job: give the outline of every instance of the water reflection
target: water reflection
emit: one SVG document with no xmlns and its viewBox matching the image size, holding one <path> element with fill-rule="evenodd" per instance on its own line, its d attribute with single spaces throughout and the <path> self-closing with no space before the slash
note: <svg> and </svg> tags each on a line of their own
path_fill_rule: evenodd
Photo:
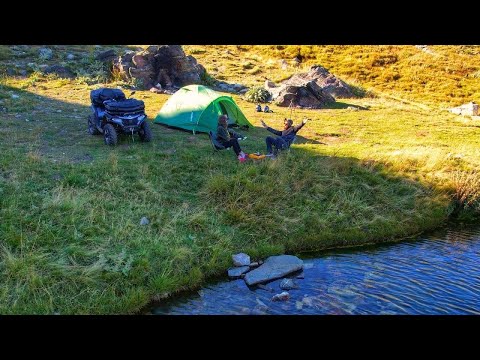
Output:
<svg viewBox="0 0 480 360">
<path fill-rule="evenodd" d="M 332 251 L 314 256 L 310 254 L 303 257 L 305 262 L 304 279 L 294 279 L 301 288 L 290 290 L 290 299 L 285 302 L 271 302 L 271 296 L 282 291 L 279 286 L 281 280 L 277 280 L 267 285 L 275 291 L 257 288 L 248 289 L 243 280 L 230 281 L 226 280 L 210 284 L 200 291 L 177 298 L 152 309 L 153 314 L 338 314 L 480 314 L 480 270 L 477 264 L 480 253 L 480 227 L 464 229 L 450 227 L 414 241 L 350 250 Z"/>
</svg>

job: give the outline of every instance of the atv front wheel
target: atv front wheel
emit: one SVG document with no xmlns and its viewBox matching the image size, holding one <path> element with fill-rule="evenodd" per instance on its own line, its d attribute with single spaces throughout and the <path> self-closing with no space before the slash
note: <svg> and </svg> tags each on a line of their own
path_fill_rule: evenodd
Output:
<svg viewBox="0 0 480 360">
<path fill-rule="evenodd" d="M 139 130 L 139 134 L 141 141 L 146 142 L 150 142 L 152 139 L 153 134 L 149 124 L 148 120 L 145 120 L 141 126 Z"/>
<path fill-rule="evenodd" d="M 106 124 L 104 127 L 104 136 L 105 144 L 112 146 L 115 146 L 117 143 L 117 133 L 113 125 L 111 124 Z"/>
<path fill-rule="evenodd" d="M 89 115 L 88 120 L 88 133 L 92 135 L 96 135 L 100 134 L 100 132 L 97 128 L 95 122 L 94 117 L 93 115 Z"/>
</svg>

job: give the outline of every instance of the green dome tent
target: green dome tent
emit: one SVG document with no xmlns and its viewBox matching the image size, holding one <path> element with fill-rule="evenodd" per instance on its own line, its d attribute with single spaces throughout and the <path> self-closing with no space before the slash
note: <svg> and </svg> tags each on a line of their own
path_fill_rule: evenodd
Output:
<svg viewBox="0 0 480 360">
<path fill-rule="evenodd" d="M 198 85 L 190 85 L 181 88 L 166 101 L 154 121 L 154 122 L 195 132 L 203 132 L 216 131 L 219 115 L 225 114 L 228 115 L 230 124 L 235 123 L 239 125 L 253 126 L 246 118 L 231 96 L 223 96 L 204 86 Z"/>
</svg>

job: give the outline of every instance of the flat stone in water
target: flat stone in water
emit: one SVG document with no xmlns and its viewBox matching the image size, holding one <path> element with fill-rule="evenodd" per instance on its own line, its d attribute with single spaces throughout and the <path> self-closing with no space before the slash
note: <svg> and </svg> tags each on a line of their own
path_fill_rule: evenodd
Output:
<svg viewBox="0 0 480 360">
<path fill-rule="evenodd" d="M 254 270 L 246 274 L 245 279 L 247 285 L 253 285 L 266 282 L 280 278 L 285 276 L 291 273 L 303 269 L 303 261 L 296 256 L 288 255 L 281 255 L 279 256 L 272 256 L 266 259 L 266 261 L 261 266 Z"/>
<path fill-rule="evenodd" d="M 298 289 L 298 285 L 291 279 L 283 279 L 280 284 L 280 288 L 284 290 L 297 289 Z"/>
<path fill-rule="evenodd" d="M 231 278 L 237 278 L 241 276 L 243 274 L 250 270 L 249 266 L 244 266 L 240 267 L 236 267 L 228 269 L 228 276 Z"/>
</svg>

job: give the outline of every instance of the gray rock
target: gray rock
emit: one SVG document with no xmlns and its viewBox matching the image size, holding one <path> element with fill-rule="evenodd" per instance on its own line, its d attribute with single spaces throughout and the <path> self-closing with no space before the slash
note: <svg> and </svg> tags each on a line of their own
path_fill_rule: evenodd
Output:
<svg viewBox="0 0 480 360">
<path fill-rule="evenodd" d="M 251 269 L 247 266 L 242 266 L 240 267 L 236 267 L 228 269 L 228 276 L 231 278 L 237 278 L 241 276 L 243 274 L 249 271 Z"/>
<path fill-rule="evenodd" d="M 453 108 L 449 109 L 449 111 L 455 114 L 460 115 L 478 116 L 479 114 L 479 105 L 474 102 L 472 102 Z"/>
<path fill-rule="evenodd" d="M 20 70 L 19 73 L 21 76 L 27 76 L 27 71 L 25 70 Z"/>
<path fill-rule="evenodd" d="M 280 288 L 284 290 L 297 289 L 298 289 L 298 285 L 291 279 L 283 279 L 280 284 Z"/>
<path fill-rule="evenodd" d="M 303 271 L 295 277 L 298 279 L 304 279 L 305 275 L 304 276 L 304 271 Z"/>
<path fill-rule="evenodd" d="M 140 221 L 140 225 L 148 225 L 149 223 L 149 221 L 147 217 L 142 217 Z"/>
<path fill-rule="evenodd" d="M 16 99 L 20 98 L 20 96 L 15 94 L 12 94 L 11 97 L 12 99 Z"/>
<path fill-rule="evenodd" d="M 237 253 L 239 254 L 232 255 L 232 259 L 235 267 L 236 266 L 238 267 L 241 266 L 246 266 L 250 265 L 250 256 L 244 253 Z"/>
<path fill-rule="evenodd" d="M 258 284 L 257 287 L 261 289 L 269 292 L 273 292 L 274 290 L 274 289 L 266 285 L 260 284 Z"/>
<path fill-rule="evenodd" d="M 281 255 L 279 256 L 274 256 L 267 258 L 264 264 L 257 268 L 246 274 L 245 279 L 247 285 L 253 285 L 266 282 L 280 278 L 281 278 L 293 272 L 303 269 L 303 261 L 296 256 L 288 255 Z"/>
<path fill-rule="evenodd" d="M 44 71 L 45 74 L 56 74 L 58 77 L 63 78 L 71 78 L 69 79 L 75 78 L 75 74 L 72 71 L 65 67 L 58 65 L 52 65 L 47 67 Z"/>
<path fill-rule="evenodd" d="M 274 295 L 271 300 L 274 301 L 285 301 L 289 299 L 290 298 L 290 294 L 287 292 L 285 291 L 279 294 Z"/>
<path fill-rule="evenodd" d="M 53 56 L 53 52 L 51 49 L 47 48 L 40 48 L 39 51 L 39 57 L 44 60 L 50 60 Z"/>
<path fill-rule="evenodd" d="M 67 60 L 74 60 L 75 59 L 75 55 L 71 54 L 68 54 L 66 57 Z"/>
<path fill-rule="evenodd" d="M 146 49 L 135 53 L 129 52 L 117 58 L 113 63 L 113 67 L 119 72 L 120 76 L 127 80 L 136 79 L 139 83 L 141 88 L 149 89 L 159 82 L 166 94 L 169 88 L 185 86 L 191 84 L 200 84 L 202 81 L 202 76 L 205 72 L 205 68 L 200 64 L 198 64 L 195 58 L 191 56 L 187 56 L 180 45 L 152 45 Z"/>
<path fill-rule="evenodd" d="M 96 56 L 96 60 L 103 62 L 108 62 L 114 60 L 116 56 L 115 50 L 111 49 L 109 50 L 103 51 L 97 54 Z"/>
<path fill-rule="evenodd" d="M 61 113 L 63 111 L 59 109 L 55 111 L 58 113 Z"/>
<path fill-rule="evenodd" d="M 260 264 L 257 262 L 251 262 L 249 266 L 251 267 L 249 268 L 255 268 L 259 266 Z"/>
</svg>

